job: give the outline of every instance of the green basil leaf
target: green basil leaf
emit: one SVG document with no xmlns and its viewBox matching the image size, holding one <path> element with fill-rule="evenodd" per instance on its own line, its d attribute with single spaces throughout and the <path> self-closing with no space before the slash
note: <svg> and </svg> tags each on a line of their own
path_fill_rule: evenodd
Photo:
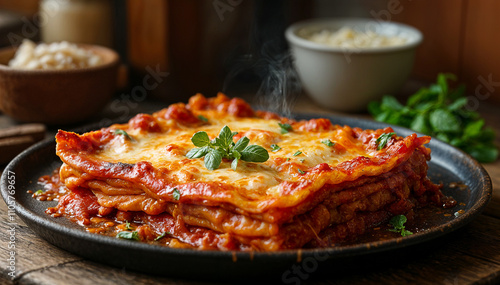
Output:
<svg viewBox="0 0 500 285">
<path fill-rule="evenodd" d="M 283 134 L 287 133 L 291 131 L 293 131 L 293 129 L 291 125 L 286 123 L 278 123 L 278 124 L 281 129 L 281 133 Z"/>
<path fill-rule="evenodd" d="M 127 231 L 121 231 L 115 236 L 118 238 L 124 239 L 131 240 L 139 241 L 140 239 L 137 231 L 131 231 L 133 232 Z"/>
<path fill-rule="evenodd" d="M 282 149 L 281 148 L 279 145 L 275 144 L 271 144 L 272 152 L 276 152 Z"/>
<path fill-rule="evenodd" d="M 392 217 L 389 222 L 395 229 L 402 229 L 404 228 L 404 224 L 408 221 L 407 220 L 406 216 L 402 215 L 397 215 L 393 217 Z"/>
<path fill-rule="evenodd" d="M 370 113 L 374 116 L 376 116 L 384 112 L 381 107 L 381 103 L 380 103 L 376 101 L 373 101 L 369 103 L 367 108 Z"/>
<path fill-rule="evenodd" d="M 260 146 L 256 145 L 248 145 L 241 153 L 241 159 L 248 162 L 264 162 L 268 160 L 269 156 L 268 151 L 264 148 Z"/>
<path fill-rule="evenodd" d="M 430 113 L 429 122 L 434 131 L 439 132 L 451 132 L 456 133 L 460 131 L 460 121 L 453 114 L 446 110 L 442 109 L 438 109 Z"/>
<path fill-rule="evenodd" d="M 133 140 L 131 136 L 125 131 L 121 129 L 115 129 L 114 132 L 114 134 L 122 135 L 126 138 L 130 140 Z"/>
<path fill-rule="evenodd" d="M 467 148 L 467 152 L 473 157 L 480 162 L 485 163 L 490 163 L 496 161 L 498 157 L 499 153 L 498 149 L 494 146 L 482 145 L 476 145 L 478 146 L 474 146 Z"/>
<path fill-rule="evenodd" d="M 233 134 L 228 126 L 224 126 L 221 130 L 219 134 L 220 145 L 224 147 L 224 148 L 228 148 L 233 141 Z"/>
<path fill-rule="evenodd" d="M 482 120 L 479 120 L 468 123 L 464 130 L 464 138 L 473 138 L 478 136 L 481 134 L 481 130 L 483 127 L 485 123 L 485 121 L 481 119 Z"/>
<path fill-rule="evenodd" d="M 125 228 L 128 230 L 133 230 L 133 228 L 132 228 L 130 223 L 127 221 L 126 220 Z"/>
<path fill-rule="evenodd" d="M 452 103 L 448 105 L 447 109 L 451 111 L 456 111 L 460 109 L 466 105 L 467 103 L 467 98 L 463 97 L 458 99 Z"/>
<path fill-rule="evenodd" d="M 413 107 L 422 102 L 432 100 L 432 98 L 437 96 L 431 92 L 427 88 L 423 87 L 422 87 L 414 94 L 409 97 L 407 101 L 407 105 L 411 107 Z"/>
<path fill-rule="evenodd" d="M 198 115 L 198 119 L 199 119 L 204 122 L 208 122 L 208 118 L 207 118 L 202 115 Z"/>
<path fill-rule="evenodd" d="M 236 171 L 238 164 L 239 159 L 237 158 L 233 159 L 233 160 L 231 164 L 231 168 L 235 171 Z"/>
<path fill-rule="evenodd" d="M 213 170 L 218 169 L 222 161 L 222 157 L 223 157 L 220 152 L 214 149 L 211 149 L 205 156 L 204 160 L 204 164 L 207 169 L 209 170 Z"/>
<path fill-rule="evenodd" d="M 241 152 L 237 151 L 238 150 L 234 150 L 230 153 L 232 154 L 228 157 L 230 158 L 241 159 Z"/>
<path fill-rule="evenodd" d="M 450 143 L 451 141 L 450 136 L 443 132 L 439 133 L 438 132 L 435 136 L 436 138 L 445 142 Z"/>
<path fill-rule="evenodd" d="M 297 156 L 303 153 L 299 150 L 300 151 L 296 151 L 293 155 L 293 156 Z"/>
<path fill-rule="evenodd" d="M 250 141 L 248 137 L 244 136 L 238 140 L 233 148 L 235 150 L 239 152 L 243 151 L 248 145 Z"/>
<path fill-rule="evenodd" d="M 210 140 L 208 135 L 205 131 L 201 131 L 196 133 L 192 136 L 191 140 L 194 145 L 198 147 L 202 147 L 206 146 L 210 144 Z"/>
<path fill-rule="evenodd" d="M 327 146 L 331 147 L 335 145 L 335 143 L 334 143 L 329 139 L 325 139 L 320 142 L 324 144 Z"/>
<path fill-rule="evenodd" d="M 406 236 L 411 235 L 414 233 L 405 229 L 402 229 L 401 232 L 401 236 L 405 237 Z"/>
<path fill-rule="evenodd" d="M 485 127 L 480 133 L 480 134 L 475 137 L 477 140 L 481 142 L 486 144 L 491 143 L 492 143 L 492 145 L 495 140 L 495 134 L 494 130 L 490 127 Z"/>
<path fill-rule="evenodd" d="M 401 125 L 405 126 L 404 125 L 403 122 L 404 124 L 403 116 L 400 112 L 392 111 L 389 115 L 384 121 L 385 122 L 390 124 Z"/>
<path fill-rule="evenodd" d="M 401 111 L 404 107 L 395 97 L 391 96 L 385 96 L 382 98 L 381 109 L 384 110 L 388 110 Z"/>
<path fill-rule="evenodd" d="M 306 173 L 300 169 L 297 169 L 299 173 L 303 175 L 304 174 Z"/>
<path fill-rule="evenodd" d="M 173 191 L 172 195 L 174 199 L 178 201 L 179 200 L 181 195 L 178 189 L 176 188 L 174 188 Z"/>
<path fill-rule="evenodd" d="M 154 239 L 154 241 L 157 241 L 161 239 L 167 235 L 168 234 L 172 234 L 169 232 L 163 232 L 163 233 Z"/>
<path fill-rule="evenodd" d="M 452 74 L 448 74 L 440 73 L 437 78 L 437 82 L 440 88 L 441 93 L 445 96 L 447 95 L 449 91 L 447 79 L 456 80 L 456 77 Z"/>
<path fill-rule="evenodd" d="M 380 150 L 384 148 L 393 135 L 395 135 L 395 133 L 393 132 L 389 133 L 385 133 L 379 136 L 376 141 L 377 146 L 377 150 Z"/>
<path fill-rule="evenodd" d="M 392 112 L 390 111 L 385 111 L 383 112 L 378 114 L 374 116 L 374 119 L 377 121 L 382 122 L 386 122 L 389 117 L 391 116 Z"/>
<path fill-rule="evenodd" d="M 449 143 L 454 146 L 460 148 L 464 147 L 467 143 L 463 139 L 459 138 L 453 138 Z"/>
<path fill-rule="evenodd" d="M 438 105 L 434 102 L 424 102 L 426 103 L 421 103 L 417 104 L 414 108 L 415 110 L 423 112 L 427 112 L 431 110 L 436 108 L 437 106 Z"/>
<path fill-rule="evenodd" d="M 195 148 L 190 150 L 185 156 L 191 159 L 200 158 L 204 156 L 208 153 L 211 148 L 209 146 L 205 146 L 201 148 Z"/>
<path fill-rule="evenodd" d="M 427 116 L 424 114 L 418 114 L 413 120 L 410 126 L 411 129 L 425 134 L 431 134 L 432 132 L 432 130 L 429 125 Z"/>
</svg>

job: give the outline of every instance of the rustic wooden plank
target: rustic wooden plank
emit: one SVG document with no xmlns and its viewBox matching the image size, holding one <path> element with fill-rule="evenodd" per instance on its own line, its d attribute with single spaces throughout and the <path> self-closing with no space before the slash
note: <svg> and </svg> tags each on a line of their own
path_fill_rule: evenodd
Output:
<svg viewBox="0 0 500 285">
<path fill-rule="evenodd" d="M 478 219 L 458 233 L 465 238 L 457 238 L 449 245 L 453 250 L 496 264 L 500 269 L 500 219 L 483 215 L 481 215 Z"/>
<path fill-rule="evenodd" d="M 471 94 L 478 92 L 489 98 L 485 98 L 481 100 L 493 100 L 500 104 L 500 88 L 497 86 L 500 81 L 500 54 L 497 49 L 500 44 L 500 39 L 498 31 L 500 24 L 500 19 L 497 14 L 500 8 L 500 1 L 494 0 L 487 0 L 475 1 L 467 0 L 467 13 L 465 19 L 465 31 L 463 45 L 464 50 L 463 57 L 463 77 L 467 83 Z M 488 76 L 491 76 L 492 81 L 497 83 L 486 87 L 484 83 L 488 81 Z M 481 89 L 476 91 L 476 87 Z M 482 98 L 482 95 L 478 96 Z"/>
<path fill-rule="evenodd" d="M 54 266 L 31 272 L 23 276 L 18 280 L 19 284 L 57 285 L 76 284 L 88 285 L 101 284 L 118 284 L 129 285 L 138 284 L 145 285 L 168 284 L 178 285 L 219 284 L 221 283 L 211 283 L 178 279 L 174 279 L 150 276 L 143 274 L 128 271 L 124 269 L 114 268 L 99 264 L 87 261 L 76 262 L 63 264 L 58 266 Z M 193 276 L 196 276 L 195 269 L 193 269 Z"/>
<path fill-rule="evenodd" d="M 496 198 L 495 198 L 490 201 L 483 214 L 494 217 L 500 219 L 500 199 Z M 495 188 L 498 189 L 500 188 Z"/>
<path fill-rule="evenodd" d="M 4 202 L 0 202 L 0 215 L 1 219 L 0 226 L 0 254 L 2 258 L 0 258 L 0 273 L 4 278 L 9 279 L 8 274 L 10 270 L 8 269 L 9 263 L 10 252 L 14 250 L 16 259 L 15 270 L 15 279 L 27 272 L 38 270 L 42 268 L 53 266 L 82 259 L 58 248 L 48 243 L 39 237 L 30 229 L 17 217 L 12 221 L 8 221 L 7 206 Z M 14 242 L 15 248 L 9 248 L 10 234 L 9 230 L 12 228 L 11 222 L 18 223 L 15 226 L 15 238 Z"/>
<path fill-rule="evenodd" d="M 395 11 L 402 11 L 392 15 L 391 20 L 403 22 L 413 26 L 420 30 L 424 36 L 424 41 L 417 51 L 414 72 L 417 77 L 429 80 L 434 80 L 438 72 L 451 72 L 456 74 L 460 74 L 461 38 L 461 25 L 464 0 L 454 1 L 452 5 L 446 0 L 422 0 L 420 1 L 395 1 L 401 4 Z"/>
</svg>

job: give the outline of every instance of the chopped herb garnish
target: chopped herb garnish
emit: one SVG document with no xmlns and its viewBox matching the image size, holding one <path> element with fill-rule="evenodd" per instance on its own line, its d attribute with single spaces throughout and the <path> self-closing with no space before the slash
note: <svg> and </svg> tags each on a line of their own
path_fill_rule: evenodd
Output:
<svg viewBox="0 0 500 285">
<path fill-rule="evenodd" d="M 121 129 L 115 129 L 114 132 L 114 134 L 121 135 L 122 135 L 126 138 L 130 140 L 132 140 L 132 137 L 125 131 Z"/>
<path fill-rule="evenodd" d="M 295 152 L 293 155 L 293 156 L 297 156 L 303 153 L 299 150 L 300 151 Z"/>
<path fill-rule="evenodd" d="M 130 223 L 127 221 L 126 220 L 125 228 L 128 230 L 133 230 L 133 228 L 132 228 Z"/>
<path fill-rule="evenodd" d="M 37 195 L 41 194 L 45 191 L 41 190 L 38 190 L 33 194 Z"/>
<path fill-rule="evenodd" d="M 376 141 L 377 146 L 377 150 L 380 150 L 384 148 L 389 140 L 393 135 L 396 135 L 396 133 L 392 132 L 390 133 L 385 133 L 381 135 L 380 136 Z"/>
<path fill-rule="evenodd" d="M 480 162 L 492 162 L 498 159 L 499 150 L 495 143 L 495 131 L 490 127 L 485 126 L 485 121 L 479 113 L 471 110 L 464 84 L 452 89 L 448 82 L 457 78 L 453 75 L 440 73 L 437 77 L 436 83 L 420 89 L 407 100 L 405 105 L 401 104 L 394 96 L 384 96 L 380 102 L 371 102 L 368 107 L 375 120 L 398 125 L 409 128 L 421 133 L 432 136 L 461 149 L 468 153 Z"/>
<path fill-rule="evenodd" d="M 329 139 L 325 139 L 320 142 L 330 147 L 334 146 L 336 144 L 334 143 Z"/>
<path fill-rule="evenodd" d="M 181 199 L 180 198 L 180 193 L 178 189 L 176 188 L 173 189 L 173 194 L 172 194 L 174 199 L 177 200 Z"/>
<path fill-rule="evenodd" d="M 167 235 L 167 234 L 169 235 L 172 233 L 168 232 L 163 232 L 163 233 L 154 239 L 154 241 L 157 241 L 161 239 Z"/>
<path fill-rule="evenodd" d="M 231 168 L 236 171 L 239 160 L 250 162 L 265 162 L 270 158 L 267 150 L 261 146 L 255 145 L 249 145 L 250 140 L 245 136 L 241 137 L 236 143 L 233 142 L 233 138 L 238 132 L 232 132 L 228 126 L 224 126 L 220 132 L 218 137 L 213 140 L 210 140 L 206 132 L 202 131 L 195 133 L 191 139 L 194 145 L 198 147 L 191 150 L 185 156 L 192 159 L 204 157 L 204 164 L 207 169 L 212 170 L 219 168 L 223 158 L 232 159 Z"/>
<path fill-rule="evenodd" d="M 402 215 L 397 215 L 393 217 L 392 217 L 390 221 L 388 222 L 394 227 L 393 229 L 389 229 L 389 231 L 396 232 L 400 233 L 402 237 L 414 234 L 410 231 L 406 230 L 404 225 L 407 221 L 407 220 L 406 216 Z"/>
<path fill-rule="evenodd" d="M 302 164 L 305 160 L 306 159 L 300 159 L 300 161 Z"/>
<path fill-rule="evenodd" d="M 119 232 L 116 236 L 118 238 L 124 239 L 131 240 L 139 241 L 140 239 L 137 231 L 121 231 L 123 232 Z"/>
<path fill-rule="evenodd" d="M 287 162 L 291 159 L 289 158 L 287 158 L 286 161 Z"/>
<path fill-rule="evenodd" d="M 300 174 L 305 174 L 305 172 L 300 169 L 297 169 Z"/>
<path fill-rule="evenodd" d="M 207 118 L 202 115 L 198 115 L 198 119 L 199 119 L 204 122 L 208 122 L 208 118 Z"/>
<path fill-rule="evenodd" d="M 286 123 L 278 123 L 278 124 L 281 129 L 281 133 L 283 134 L 287 133 L 291 131 L 293 131 L 293 129 L 291 125 Z"/>
<path fill-rule="evenodd" d="M 272 150 L 272 152 L 276 152 L 282 149 L 281 148 L 281 147 L 276 144 L 272 144 L 271 146 Z"/>
</svg>

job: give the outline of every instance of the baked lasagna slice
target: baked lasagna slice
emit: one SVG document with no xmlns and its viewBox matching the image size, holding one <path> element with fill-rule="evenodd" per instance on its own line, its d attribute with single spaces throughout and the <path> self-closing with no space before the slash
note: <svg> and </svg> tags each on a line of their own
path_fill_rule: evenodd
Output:
<svg viewBox="0 0 500 285">
<path fill-rule="evenodd" d="M 405 137 L 397 137 L 391 128 L 370 130 L 334 125 L 327 119 L 296 121 L 267 112 L 255 111 L 243 99 L 231 99 L 222 94 L 211 99 L 198 94 L 189 99 L 189 104 L 178 103 L 151 115 L 139 114 L 126 123 L 83 134 L 60 131 L 56 134 L 57 154 L 63 162 L 60 171 L 60 179 L 69 190 L 51 212 L 70 216 L 81 224 L 91 228 L 97 217 L 120 223 L 135 223 L 137 239 L 152 242 L 162 236 L 163 245 L 203 249 L 271 251 L 314 246 L 331 246 L 358 237 L 371 228 L 388 221 L 392 216 L 402 214 L 411 216 L 414 209 L 430 202 L 440 204 L 443 197 L 438 186 L 431 183 L 427 177 L 427 162 L 430 158 L 430 150 L 423 145 L 431 140 L 427 136 L 419 137 L 415 134 Z M 244 136 L 253 144 L 267 149 L 269 160 L 259 163 L 240 160 L 235 168 L 231 159 L 224 158 L 217 169 L 208 170 L 203 157 L 193 158 L 187 154 L 196 147 L 191 139 L 197 132 L 205 132 L 213 142 L 225 126 L 230 128 L 235 143 Z M 117 227 L 104 231 L 115 236 L 124 227 Z"/>
</svg>

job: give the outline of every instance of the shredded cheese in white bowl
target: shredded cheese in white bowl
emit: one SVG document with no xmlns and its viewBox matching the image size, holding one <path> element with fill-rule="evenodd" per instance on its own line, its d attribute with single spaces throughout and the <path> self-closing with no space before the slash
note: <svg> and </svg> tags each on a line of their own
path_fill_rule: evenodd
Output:
<svg viewBox="0 0 500 285">
<path fill-rule="evenodd" d="M 65 41 L 47 44 L 43 43 L 37 45 L 32 41 L 25 39 L 18 49 L 13 59 L 9 62 L 9 66 L 13 68 L 46 70 L 53 69 L 60 70 L 82 68 L 97 66 L 103 62 L 102 58 L 91 51 L 79 47 L 75 44 L 72 44 Z"/>
<path fill-rule="evenodd" d="M 385 47 L 402 45 L 408 42 L 406 38 L 398 36 L 386 36 L 369 30 L 363 31 L 356 30 L 350 27 L 343 27 L 336 31 L 324 29 L 304 37 L 307 39 L 314 42 L 334 47 L 359 48 Z"/>
</svg>

